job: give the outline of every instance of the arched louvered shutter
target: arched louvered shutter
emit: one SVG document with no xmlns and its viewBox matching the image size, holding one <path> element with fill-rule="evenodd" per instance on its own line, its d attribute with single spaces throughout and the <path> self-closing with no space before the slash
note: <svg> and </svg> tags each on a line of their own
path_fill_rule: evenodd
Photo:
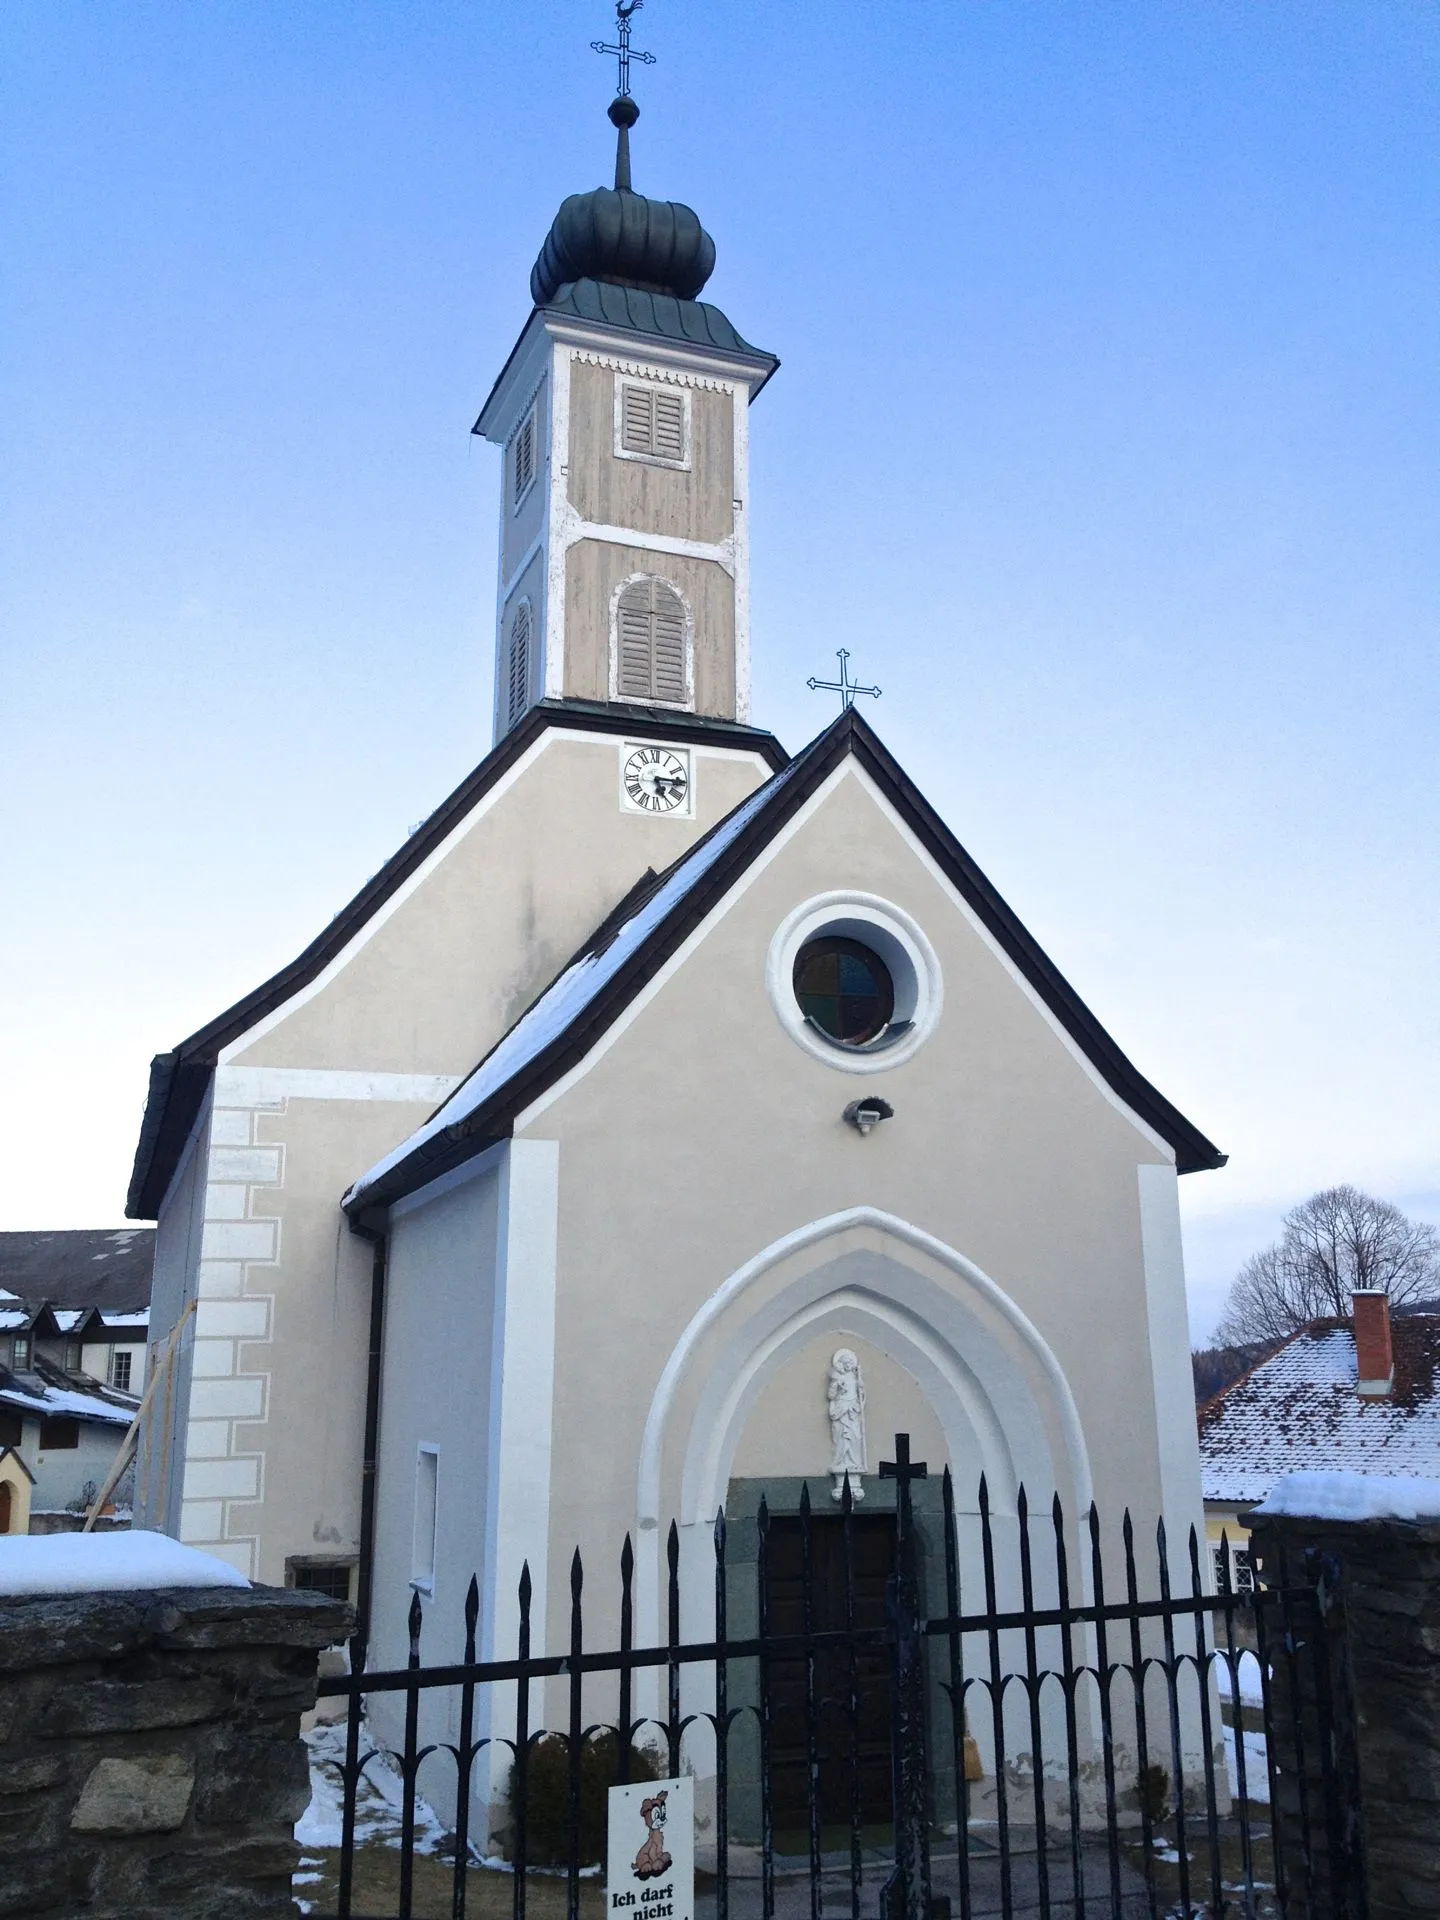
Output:
<svg viewBox="0 0 1440 1920">
<path fill-rule="evenodd" d="M 531 617 L 529 603 L 522 601 L 515 610 L 511 620 L 507 652 L 506 677 L 507 729 L 514 726 L 529 706 L 530 692 Z"/>
<path fill-rule="evenodd" d="M 632 582 L 622 591 L 617 610 L 617 694 L 619 698 L 684 706 L 688 703 L 687 646 L 685 606 L 679 594 L 663 580 L 647 578 Z"/>
</svg>

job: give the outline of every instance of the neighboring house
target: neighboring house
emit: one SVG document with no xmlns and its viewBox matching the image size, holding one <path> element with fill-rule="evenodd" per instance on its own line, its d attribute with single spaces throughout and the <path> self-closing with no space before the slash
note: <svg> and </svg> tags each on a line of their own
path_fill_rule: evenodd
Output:
<svg viewBox="0 0 1440 1920">
<path fill-rule="evenodd" d="M 1298 1470 L 1343 1470 L 1380 1475 L 1438 1477 L 1440 1469 L 1440 1312 L 1404 1313 L 1391 1320 L 1387 1295 L 1377 1292 L 1355 1293 L 1353 1320 L 1321 1320 L 1295 1334 L 1273 1354 L 1199 1409 L 1201 1461 L 1208 1541 L 1218 1581 L 1222 1532 L 1229 1540 L 1234 1584 L 1251 1585 L 1248 1532 L 1241 1515 L 1264 1498 L 1281 1475 Z"/>
<path fill-rule="evenodd" d="M 148 1361 L 148 1309 L 154 1234 L 143 1230 L 0 1232 L 0 1533 L 27 1532 L 33 1516 L 79 1509 L 104 1484 L 143 1393 Z M 128 1504 L 128 1484 L 123 1480 L 115 1495 L 118 1506 Z"/>
</svg>

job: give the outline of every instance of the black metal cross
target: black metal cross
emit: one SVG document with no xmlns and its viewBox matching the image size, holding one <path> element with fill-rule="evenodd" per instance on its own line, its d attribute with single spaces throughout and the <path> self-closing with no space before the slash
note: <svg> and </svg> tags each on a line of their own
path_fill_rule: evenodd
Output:
<svg viewBox="0 0 1440 1920">
<path fill-rule="evenodd" d="M 896 1460 L 892 1462 L 881 1462 L 878 1471 L 882 1479 L 894 1479 L 906 1487 L 910 1482 L 928 1477 L 928 1465 L 923 1462 L 912 1463 L 910 1456 L 910 1438 L 908 1433 L 897 1433 L 895 1437 Z"/>
<path fill-rule="evenodd" d="M 646 51 L 632 50 L 630 43 L 631 17 L 644 5 L 644 0 L 617 0 L 616 7 L 618 44 L 614 45 L 597 40 L 590 43 L 593 51 L 616 56 L 618 61 L 618 96 L 627 98 L 630 94 L 629 67 L 632 58 L 646 65 L 654 64 L 656 56 Z"/>
<path fill-rule="evenodd" d="M 808 679 L 807 686 L 811 689 L 840 692 L 842 712 L 850 708 L 856 695 L 881 697 L 881 689 L 877 686 L 863 686 L 850 682 L 848 674 L 848 661 L 850 657 L 848 650 L 842 648 L 836 652 L 840 663 L 840 676 L 838 682 L 827 682 L 814 677 Z"/>
</svg>

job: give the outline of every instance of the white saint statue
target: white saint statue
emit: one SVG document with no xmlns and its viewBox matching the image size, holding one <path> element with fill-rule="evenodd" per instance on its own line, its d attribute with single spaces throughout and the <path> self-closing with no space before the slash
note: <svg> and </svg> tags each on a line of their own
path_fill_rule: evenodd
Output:
<svg viewBox="0 0 1440 1920">
<path fill-rule="evenodd" d="M 828 1378 L 827 1397 L 832 1446 L 832 1498 L 838 1502 L 842 1499 L 845 1480 L 849 1476 L 852 1500 L 857 1502 L 863 1498 L 861 1476 L 866 1469 L 865 1411 L 865 1391 L 858 1357 L 850 1349 L 839 1349 L 832 1356 Z"/>
</svg>

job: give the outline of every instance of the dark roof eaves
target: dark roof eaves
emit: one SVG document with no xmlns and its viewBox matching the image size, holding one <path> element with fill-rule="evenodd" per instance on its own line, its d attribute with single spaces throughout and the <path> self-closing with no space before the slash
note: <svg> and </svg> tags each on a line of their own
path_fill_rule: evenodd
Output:
<svg viewBox="0 0 1440 1920">
<path fill-rule="evenodd" d="M 581 701 L 541 701 L 494 747 L 296 958 L 173 1049 L 152 1059 L 150 1085 L 126 1205 L 126 1218 L 154 1219 L 201 1107 L 219 1051 L 316 977 L 544 731 L 554 728 L 625 734 L 644 731 L 698 745 L 723 737 L 751 745 L 777 772 L 789 759 L 773 734 L 734 723 L 654 708 L 592 705 Z"/>
<path fill-rule="evenodd" d="M 797 757 L 792 775 L 584 1010 L 550 1043 L 466 1119 L 455 1136 L 425 1143 L 356 1200 L 353 1211 L 368 1215 L 450 1171 L 507 1136 L 520 1112 L 580 1060 L 756 855 L 848 752 L 853 753 L 894 801 L 940 865 L 1125 1104 L 1174 1147 L 1180 1172 L 1223 1166 L 1226 1158 L 1141 1075 L 1065 980 L 858 712 L 851 708 Z"/>
<path fill-rule="evenodd" d="M 861 715 L 855 714 L 856 755 L 892 794 L 914 831 L 1038 993 L 1119 1097 L 1176 1151 L 1178 1172 L 1216 1170 L 1228 1159 L 1141 1074 L 1057 968 Z"/>
<path fill-rule="evenodd" d="M 369 1217 L 483 1152 L 510 1134 L 515 1118 L 547 1088 L 580 1062 L 637 992 L 643 988 L 755 856 L 792 815 L 847 750 L 848 730 L 841 720 L 796 757 L 811 763 L 795 772 L 689 891 L 682 895 L 664 919 L 575 1019 L 458 1126 L 456 1132 L 425 1142 L 349 1205 L 351 1215 Z M 712 837 L 708 833 L 682 859 L 692 856 Z M 585 953 L 596 939 L 593 934 L 579 953 Z M 468 1079 L 485 1064 L 482 1058 Z M 552 979 L 537 1000 L 555 984 Z"/>
</svg>

